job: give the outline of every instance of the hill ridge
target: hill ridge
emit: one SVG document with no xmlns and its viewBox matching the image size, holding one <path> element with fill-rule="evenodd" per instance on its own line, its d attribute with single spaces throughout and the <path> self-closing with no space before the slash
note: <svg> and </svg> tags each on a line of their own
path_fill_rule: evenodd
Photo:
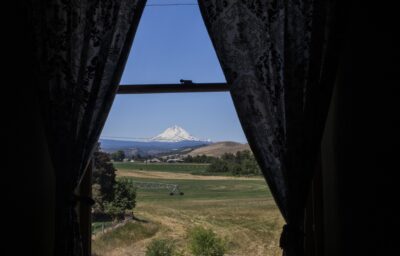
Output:
<svg viewBox="0 0 400 256">
<path fill-rule="evenodd" d="M 222 156 L 225 153 L 230 153 L 234 154 L 239 151 L 242 151 L 247 150 L 251 151 L 250 147 L 247 142 L 244 144 L 236 142 L 230 141 L 222 141 L 220 142 L 216 142 L 212 144 L 196 148 L 187 154 L 192 156 L 203 155 L 218 157 Z"/>
</svg>

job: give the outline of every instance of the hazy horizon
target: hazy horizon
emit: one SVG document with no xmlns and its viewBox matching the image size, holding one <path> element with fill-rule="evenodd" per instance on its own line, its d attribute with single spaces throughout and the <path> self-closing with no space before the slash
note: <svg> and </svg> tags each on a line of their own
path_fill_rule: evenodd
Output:
<svg viewBox="0 0 400 256">
<path fill-rule="evenodd" d="M 192 134 L 183 127 L 178 124 L 174 124 L 174 125 L 168 127 L 158 134 L 155 135 L 151 137 L 146 138 L 142 137 L 133 137 L 113 136 L 103 136 L 103 134 L 100 138 L 100 140 L 108 140 L 123 141 L 142 142 L 152 142 L 156 141 L 154 140 L 153 139 L 169 128 L 173 127 L 174 126 L 178 126 L 182 128 L 187 131 L 191 136 Z M 224 140 L 214 141 L 208 138 L 200 138 L 196 136 L 193 137 L 195 137 L 201 141 L 208 142 L 218 143 L 219 142 L 231 141 L 233 140 Z M 245 144 L 248 142 L 246 141 L 234 141 L 240 143 Z"/>
</svg>

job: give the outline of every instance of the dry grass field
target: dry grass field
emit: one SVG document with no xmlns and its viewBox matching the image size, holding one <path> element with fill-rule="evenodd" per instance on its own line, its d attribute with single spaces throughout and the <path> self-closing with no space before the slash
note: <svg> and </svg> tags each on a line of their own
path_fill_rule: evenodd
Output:
<svg viewBox="0 0 400 256">
<path fill-rule="evenodd" d="M 195 226 L 201 226 L 212 229 L 226 242 L 228 249 L 226 255 L 250 256 L 281 255 L 281 251 L 278 244 L 280 231 L 283 224 L 283 220 L 265 183 L 262 178 L 239 178 L 214 176 L 208 176 L 204 179 L 188 174 L 182 177 L 182 173 L 164 172 L 156 172 L 152 174 L 150 169 L 148 175 L 144 174 L 139 170 L 125 168 L 119 172 L 119 176 L 126 176 L 136 181 L 169 183 L 178 184 L 183 192 L 183 196 L 178 195 L 170 196 L 168 191 L 164 189 L 154 190 L 147 190 L 137 189 L 137 205 L 134 211 L 135 216 L 142 221 L 134 221 L 107 233 L 98 235 L 93 241 L 93 249 L 94 255 L 109 256 L 136 255 L 144 256 L 148 244 L 154 239 L 162 238 L 174 241 L 179 251 L 184 255 L 191 255 L 188 246 L 188 231 Z"/>
</svg>

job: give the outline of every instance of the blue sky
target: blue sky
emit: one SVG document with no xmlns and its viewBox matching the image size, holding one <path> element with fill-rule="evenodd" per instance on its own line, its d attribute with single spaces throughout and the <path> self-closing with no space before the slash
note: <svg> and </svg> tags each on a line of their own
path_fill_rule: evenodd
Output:
<svg viewBox="0 0 400 256">
<path fill-rule="evenodd" d="M 207 82 L 226 82 L 203 22 L 197 5 L 191 6 L 147 6 L 144 11 L 135 38 L 120 84 L 179 83 L 179 79 L 189 79 L 196 83 Z M 228 140 L 242 142 L 246 142 L 229 93 L 223 92 L 219 93 L 183 93 L 124 95 L 117 95 L 102 133 L 102 137 L 150 138 L 160 133 L 167 128 L 176 124 L 181 126 L 194 136 L 215 141 L 223 141 Z M 196 1 L 149 0 L 146 4 L 187 3 L 196 3 Z"/>
</svg>

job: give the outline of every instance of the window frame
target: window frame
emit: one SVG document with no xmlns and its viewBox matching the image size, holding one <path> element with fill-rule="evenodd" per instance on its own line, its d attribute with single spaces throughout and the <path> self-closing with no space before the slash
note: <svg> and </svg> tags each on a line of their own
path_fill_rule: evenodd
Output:
<svg viewBox="0 0 400 256">
<path fill-rule="evenodd" d="M 225 92 L 230 90 L 228 83 L 194 83 L 189 80 L 187 80 L 178 84 L 119 84 L 116 94 L 148 94 L 171 93 L 191 93 L 214 92 Z M 79 203 L 78 208 L 82 240 L 82 244 L 84 255 L 91 255 L 92 233 L 92 228 L 91 207 L 84 203 Z M 88 166 L 80 186 L 80 191 L 82 196 L 92 197 L 91 189 L 92 189 L 91 181 L 93 162 L 92 160 Z"/>
<path fill-rule="evenodd" d="M 231 90 L 227 83 L 199 83 L 187 82 L 183 82 L 179 84 L 127 84 L 118 86 L 117 94 L 139 94 L 162 93 L 180 93 L 201 92 L 222 92 Z"/>
</svg>

